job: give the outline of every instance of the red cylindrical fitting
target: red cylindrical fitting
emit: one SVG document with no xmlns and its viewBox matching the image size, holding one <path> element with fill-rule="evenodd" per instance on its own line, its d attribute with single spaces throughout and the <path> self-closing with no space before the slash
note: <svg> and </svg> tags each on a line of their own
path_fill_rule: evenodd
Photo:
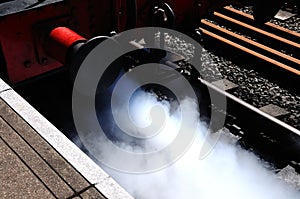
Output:
<svg viewBox="0 0 300 199">
<path fill-rule="evenodd" d="M 69 48 L 82 41 L 82 42 L 86 41 L 86 39 L 70 29 L 66 27 L 58 27 L 51 30 L 51 31 L 46 39 L 44 46 L 44 48 L 48 55 L 55 59 L 63 64 L 67 63 L 66 62 L 66 59 Z"/>
</svg>

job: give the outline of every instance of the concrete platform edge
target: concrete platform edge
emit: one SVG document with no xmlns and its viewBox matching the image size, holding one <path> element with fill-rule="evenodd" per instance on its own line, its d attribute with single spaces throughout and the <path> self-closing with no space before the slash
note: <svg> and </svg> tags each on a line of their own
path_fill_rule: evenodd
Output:
<svg viewBox="0 0 300 199">
<path fill-rule="evenodd" d="M 34 129 L 53 147 L 80 173 L 92 184 L 96 184 L 96 187 L 105 197 L 115 199 L 129 199 L 133 198 L 115 181 L 83 152 L 62 133 L 27 102 L 0 78 L 0 97 L 30 125 Z"/>
</svg>

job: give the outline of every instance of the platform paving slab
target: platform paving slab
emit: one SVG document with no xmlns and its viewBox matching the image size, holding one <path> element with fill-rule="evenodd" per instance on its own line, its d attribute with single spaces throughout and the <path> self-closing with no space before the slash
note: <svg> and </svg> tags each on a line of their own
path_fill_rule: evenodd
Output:
<svg viewBox="0 0 300 199">
<path fill-rule="evenodd" d="M 0 194 L 5 198 L 29 198 L 67 198 L 74 195 L 74 196 L 82 190 L 90 186 L 90 189 L 94 189 L 75 169 L 42 138 L 21 118 L 4 102 L 0 98 L 0 134 L 1 154 L 0 158 L 1 174 L 1 181 Z M 100 192 L 88 189 L 81 194 L 88 196 L 84 198 L 104 198 Z"/>
<path fill-rule="evenodd" d="M 95 163 L 75 145 L 69 140 L 20 96 L 0 79 L 0 184 L 0 198 L 98 198 L 129 199 L 133 198 Z"/>
</svg>

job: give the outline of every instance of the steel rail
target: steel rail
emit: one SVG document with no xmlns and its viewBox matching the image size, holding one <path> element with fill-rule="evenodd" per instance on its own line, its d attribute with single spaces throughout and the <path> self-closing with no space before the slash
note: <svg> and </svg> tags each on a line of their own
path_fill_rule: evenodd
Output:
<svg viewBox="0 0 300 199">
<path fill-rule="evenodd" d="M 267 22 L 264 24 L 268 26 L 284 32 L 287 33 L 288 33 L 300 38 L 300 33 L 290 30 L 275 24 L 271 22 Z M 234 13 L 245 17 L 254 21 L 254 17 L 251 15 L 238 10 L 229 6 L 225 6 L 224 9 Z"/>
<path fill-rule="evenodd" d="M 293 46 L 297 48 L 300 48 L 300 44 L 293 41 L 291 41 L 285 38 L 278 36 L 274 34 L 261 29 L 248 24 L 235 19 L 227 16 L 218 12 L 214 12 L 214 15 L 218 17 L 228 21 L 235 24 L 251 30 L 263 35 L 267 36 L 276 40 L 287 44 Z"/>
<path fill-rule="evenodd" d="M 300 71 L 294 68 L 280 62 L 255 51 L 243 46 L 239 44 L 229 40 L 216 34 L 209 31 L 203 28 L 200 28 L 200 29 L 204 34 L 214 38 L 220 41 L 229 45 L 245 52 L 256 57 L 266 61 L 279 67 L 293 73 L 293 74 L 300 75 Z"/>
</svg>

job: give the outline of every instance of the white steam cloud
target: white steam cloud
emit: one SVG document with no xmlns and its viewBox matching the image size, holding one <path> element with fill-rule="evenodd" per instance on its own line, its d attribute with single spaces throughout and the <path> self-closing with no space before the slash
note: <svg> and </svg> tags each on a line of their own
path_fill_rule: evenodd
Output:
<svg viewBox="0 0 300 199">
<path fill-rule="evenodd" d="M 199 159 L 200 152 L 205 136 L 205 127 L 199 120 L 198 106 L 192 99 L 184 99 L 178 104 L 189 107 L 189 121 L 198 122 L 197 134 L 196 138 L 188 150 L 173 164 L 154 172 L 142 174 L 134 174 L 117 171 L 103 165 L 104 169 L 134 197 L 138 199 L 181 199 L 185 198 L 190 199 L 217 199 L 222 198 L 227 199 L 293 199 L 300 198 L 299 192 L 278 179 L 273 171 L 267 169 L 266 165 L 253 154 L 242 149 L 236 144 L 236 140 L 227 133 L 222 132 L 220 139 L 211 152 L 205 159 Z M 158 135 L 154 135 L 150 142 L 141 144 L 128 142 L 129 143 L 115 143 L 124 149 L 139 153 L 146 153 L 157 150 L 169 144 L 175 138 L 180 119 L 180 109 L 174 109 L 174 105 L 164 101 L 158 102 L 155 96 L 141 91 L 134 95 L 130 107 L 130 112 L 131 120 L 139 127 L 145 127 L 156 120 L 152 121 L 153 117 L 161 117 L 151 108 L 160 106 L 166 115 L 167 120 L 164 124 Z M 136 128 L 129 123 L 127 117 L 124 117 L 123 124 L 128 131 L 132 131 L 132 135 L 142 135 L 150 132 L 137 132 Z M 123 159 L 123 157 L 114 157 L 115 153 L 111 147 L 107 148 L 104 142 L 101 149 L 101 154 L 108 154 L 113 158 L 118 159 Z M 122 105 L 118 110 L 118 114 L 125 115 Z M 124 164 L 135 164 L 135 163 L 124 160 Z M 143 164 L 138 164 L 143 168 Z"/>
</svg>

